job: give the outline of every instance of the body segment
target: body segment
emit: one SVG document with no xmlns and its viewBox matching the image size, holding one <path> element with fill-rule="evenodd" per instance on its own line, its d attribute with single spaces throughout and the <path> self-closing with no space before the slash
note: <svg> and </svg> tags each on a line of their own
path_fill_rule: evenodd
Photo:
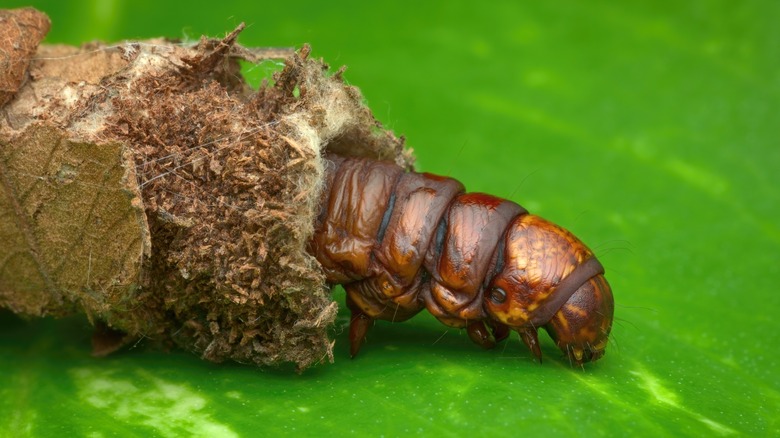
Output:
<svg viewBox="0 0 780 438">
<path fill-rule="evenodd" d="M 453 179 L 424 173 L 406 172 L 391 163 L 362 159 L 332 158 L 332 166 L 327 176 L 322 206 L 309 249 L 322 265 L 329 283 L 344 285 L 352 315 L 350 337 L 352 355 L 357 353 L 373 320 L 404 321 L 425 308 L 445 325 L 467 329 L 471 340 L 488 349 L 506 337 L 511 329 L 516 330 L 534 355 L 542 359 L 536 329 L 543 327 L 572 362 L 578 364 L 597 359 L 603 355 L 612 321 L 613 298 L 602 268 L 589 249 L 568 231 L 528 212 L 513 202 L 482 193 L 465 193 L 463 185 Z"/>
</svg>

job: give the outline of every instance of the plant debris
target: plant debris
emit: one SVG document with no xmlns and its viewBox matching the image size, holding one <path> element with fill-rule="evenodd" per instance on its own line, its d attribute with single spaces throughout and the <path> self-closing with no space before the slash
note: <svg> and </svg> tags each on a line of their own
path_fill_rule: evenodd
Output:
<svg viewBox="0 0 780 438">
<path fill-rule="evenodd" d="M 2 61 L 15 68 L 0 75 L 0 251 L 0 306 L 28 316 L 61 315 L 83 312 L 96 326 L 95 355 L 106 354 L 135 339 L 148 338 L 165 346 L 176 345 L 194 351 L 210 361 L 230 360 L 261 365 L 295 363 L 300 370 L 333 356 L 327 330 L 337 314 L 319 265 L 306 251 L 320 199 L 324 152 L 389 159 L 408 167 L 412 159 L 402 142 L 376 121 L 356 88 L 344 84 L 340 70 L 332 75 L 324 62 L 310 58 L 308 46 L 286 57 L 283 70 L 254 91 L 241 76 L 239 59 L 262 63 L 279 51 L 247 49 L 235 43 L 243 24 L 222 39 L 203 38 L 193 45 L 162 39 L 107 45 L 95 42 L 78 47 L 38 44 L 48 28 L 48 18 L 33 10 L 0 11 L 0 35 L 11 35 L 21 48 Z M 8 24 L 22 16 L 34 24 L 13 35 Z"/>
</svg>

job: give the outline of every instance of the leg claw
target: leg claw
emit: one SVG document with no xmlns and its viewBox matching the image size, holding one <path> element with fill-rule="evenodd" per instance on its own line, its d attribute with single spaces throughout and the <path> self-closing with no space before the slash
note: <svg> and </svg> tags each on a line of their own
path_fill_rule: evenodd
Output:
<svg viewBox="0 0 780 438">
<path fill-rule="evenodd" d="M 357 355 L 365 339 L 367 332 L 373 323 L 373 319 L 362 311 L 350 298 L 348 294 L 347 299 L 347 305 L 351 312 L 351 316 L 349 332 L 350 348 L 350 355 L 352 359 Z"/>
<path fill-rule="evenodd" d="M 540 347 L 537 333 L 536 329 L 530 328 L 525 328 L 523 329 L 519 329 L 517 330 L 522 340 L 532 353 L 538 360 L 541 365 L 542 362 L 542 355 Z"/>
<path fill-rule="evenodd" d="M 471 340 L 485 349 L 490 349 L 496 346 L 496 340 L 491 332 L 482 320 L 470 323 L 467 328 L 467 332 Z"/>
</svg>

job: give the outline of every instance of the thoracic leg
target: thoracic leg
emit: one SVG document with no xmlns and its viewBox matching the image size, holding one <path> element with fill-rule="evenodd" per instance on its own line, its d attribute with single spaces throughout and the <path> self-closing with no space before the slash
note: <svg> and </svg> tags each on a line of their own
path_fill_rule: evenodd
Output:
<svg viewBox="0 0 780 438">
<path fill-rule="evenodd" d="M 467 331 L 470 339 L 477 344 L 486 349 L 490 349 L 507 338 L 510 333 L 509 327 L 496 321 L 490 321 L 486 322 L 482 321 L 476 321 L 468 324 Z"/>
<path fill-rule="evenodd" d="M 366 334 L 368 330 L 373 324 L 373 319 L 363 312 L 351 299 L 347 294 L 347 305 L 351 312 L 351 316 L 349 333 L 350 347 L 350 354 L 353 359 L 356 356 L 360 349 L 365 339 Z"/>
<path fill-rule="evenodd" d="M 538 359 L 541 364 L 542 361 L 542 355 L 537 334 L 537 330 L 532 328 L 522 328 L 517 330 L 521 338 L 525 344 L 534 355 Z"/>
<path fill-rule="evenodd" d="M 500 342 L 504 340 L 509 336 L 510 332 L 509 327 L 505 325 L 495 321 L 491 321 L 490 324 L 493 330 L 493 333 L 496 343 Z"/>
<path fill-rule="evenodd" d="M 92 337 L 92 355 L 96 357 L 101 357 L 106 356 L 118 350 L 130 340 L 126 333 L 108 326 L 105 322 L 99 320 L 95 322 L 95 326 Z"/>
<path fill-rule="evenodd" d="M 496 343 L 496 339 L 483 321 L 476 321 L 469 324 L 467 328 L 467 332 L 471 340 L 483 348 L 488 349 L 495 347 Z"/>
</svg>

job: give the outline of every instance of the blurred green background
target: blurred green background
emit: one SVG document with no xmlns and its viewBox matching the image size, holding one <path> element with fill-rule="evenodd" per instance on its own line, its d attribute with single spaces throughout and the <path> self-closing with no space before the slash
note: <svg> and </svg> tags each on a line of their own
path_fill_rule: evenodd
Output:
<svg viewBox="0 0 780 438">
<path fill-rule="evenodd" d="M 97 39 L 110 41 L 161 36 L 195 39 L 201 35 L 222 36 L 243 20 L 249 25 L 238 41 L 248 46 L 313 46 L 313 53 L 335 66 L 348 65 L 347 81 L 360 87 L 376 116 L 415 148 L 419 169 L 458 177 L 471 189 L 510 198 L 573 231 L 594 249 L 606 267 L 617 300 L 613 341 L 603 361 L 573 370 L 544 334 L 545 363 L 535 364 L 516 336 L 494 351 L 481 351 L 461 332 L 445 328 L 426 314 L 402 324 L 377 323 L 357 360 L 348 359 L 345 313 L 334 328 L 336 362 L 297 375 L 288 369 L 260 369 L 234 364 L 211 365 L 186 352 L 165 353 L 138 347 L 102 360 L 89 357 L 89 327 L 83 319 L 23 321 L 0 312 L 0 434 L 11 436 L 247 436 L 261 434 L 398 436 L 415 433 L 440 436 L 493 435 L 584 435 L 777 436 L 780 432 L 780 323 L 777 318 L 780 301 L 780 191 L 780 1 L 537 1 L 477 3 L 429 2 L 300 2 L 222 1 L 205 4 L 132 0 L 128 1 L 32 1 L 54 21 L 47 42 L 79 43 Z M 276 66 L 267 63 L 247 71 L 255 80 Z M 28 4 L 7 0 L 3 8 Z"/>
</svg>

